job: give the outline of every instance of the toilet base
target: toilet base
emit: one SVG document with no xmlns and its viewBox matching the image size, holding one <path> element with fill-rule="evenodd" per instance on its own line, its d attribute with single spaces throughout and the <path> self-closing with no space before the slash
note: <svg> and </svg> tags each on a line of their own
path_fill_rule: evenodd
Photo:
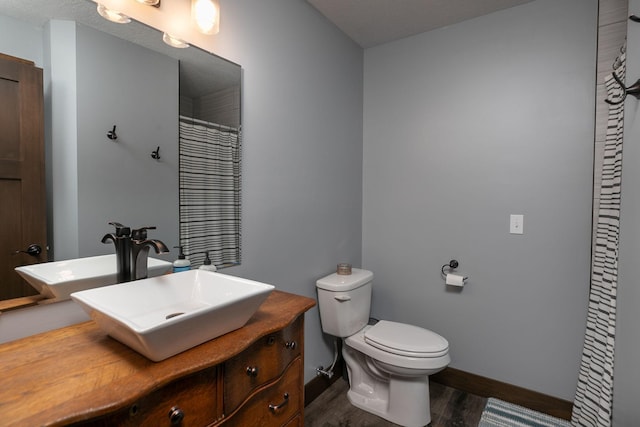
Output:
<svg viewBox="0 0 640 427">
<path fill-rule="evenodd" d="M 347 396 L 351 404 L 363 410 L 381 417 L 396 424 L 406 427 L 423 427 L 431 422 L 429 394 L 429 379 L 427 375 L 415 377 L 392 376 L 380 370 L 363 354 L 347 346 L 343 346 L 343 353 L 349 377 L 350 386 Z"/>
<path fill-rule="evenodd" d="M 424 384 L 414 384 L 409 386 L 410 389 L 415 389 L 410 394 L 401 399 L 394 399 L 393 397 L 397 392 L 398 384 L 390 384 L 390 389 L 395 391 L 390 392 L 391 400 L 385 400 L 377 398 L 366 397 L 351 389 L 347 392 L 347 396 L 351 404 L 365 411 L 379 416 L 393 423 L 406 427 L 422 427 L 428 425 L 431 421 L 429 394 L 428 377 Z"/>
</svg>

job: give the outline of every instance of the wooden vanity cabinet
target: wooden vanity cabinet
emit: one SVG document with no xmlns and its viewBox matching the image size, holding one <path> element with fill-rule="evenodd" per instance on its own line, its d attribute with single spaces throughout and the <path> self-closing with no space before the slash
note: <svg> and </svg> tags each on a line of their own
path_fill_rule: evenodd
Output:
<svg viewBox="0 0 640 427">
<path fill-rule="evenodd" d="M 303 378 L 303 318 L 299 317 L 293 324 L 275 333 L 263 337 L 239 355 L 224 363 L 224 412 L 226 417 L 225 426 L 260 426 L 275 425 L 282 426 L 295 415 L 299 415 L 304 405 Z"/>
<path fill-rule="evenodd" d="M 251 426 L 285 426 L 296 417 L 302 419 L 302 409 L 304 405 L 302 367 L 302 358 L 295 359 L 282 376 L 274 383 L 262 387 L 245 402 L 223 422 L 223 426 L 236 426 L 240 427 Z"/>
<path fill-rule="evenodd" d="M 3 385 L 0 389 L 0 409 L 6 426 L 57 425 L 104 426 L 198 426 L 261 426 L 303 427 L 304 421 L 304 313 L 316 303 L 311 299 L 275 290 L 244 327 L 160 362 L 152 362 L 104 334 L 92 321 L 0 345 L 0 365 L 5 368 Z"/>
<path fill-rule="evenodd" d="M 175 381 L 164 387 L 141 398 L 131 405 L 101 417 L 81 422 L 76 424 L 82 426 L 102 426 L 106 427 L 117 426 L 153 427 L 179 425 L 188 426 L 209 426 L 222 418 L 222 394 L 218 392 L 219 388 L 219 371 L 216 366 Z"/>
<path fill-rule="evenodd" d="M 298 318 L 293 324 L 280 331 L 263 337 L 239 355 L 230 360 L 224 364 L 224 410 L 226 414 L 230 414 L 252 393 L 257 389 L 285 374 L 285 369 L 289 367 L 296 358 L 300 358 L 302 354 L 302 318 Z"/>
</svg>

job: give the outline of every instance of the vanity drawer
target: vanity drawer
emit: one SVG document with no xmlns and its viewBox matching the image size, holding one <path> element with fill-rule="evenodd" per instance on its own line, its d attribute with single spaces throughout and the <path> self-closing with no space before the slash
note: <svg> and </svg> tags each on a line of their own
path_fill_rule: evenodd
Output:
<svg viewBox="0 0 640 427">
<path fill-rule="evenodd" d="M 302 368 L 302 360 L 300 356 L 292 363 L 279 380 L 263 388 L 253 395 L 242 407 L 223 422 L 221 426 L 228 427 L 236 426 L 240 427 L 253 426 L 269 427 L 274 426 L 299 426 L 301 419 L 300 411 L 304 404 Z"/>
<path fill-rule="evenodd" d="M 262 385 L 280 376 L 293 359 L 301 355 L 303 342 L 302 333 L 302 319 L 301 317 L 282 330 L 261 338 L 240 354 L 224 364 L 224 414 L 229 414 L 246 399 L 249 394 Z"/>
<path fill-rule="evenodd" d="M 295 418 L 289 421 L 284 427 L 303 427 L 302 417 L 299 413 Z"/>
<path fill-rule="evenodd" d="M 216 366 L 175 381 L 151 393 L 128 407 L 109 415 L 79 425 L 102 426 L 149 426 L 158 427 L 178 425 L 183 427 L 208 425 L 214 423 L 222 417 L 222 396 L 218 394 L 219 371 Z M 171 424 L 180 418 L 182 419 L 181 423 Z"/>
</svg>

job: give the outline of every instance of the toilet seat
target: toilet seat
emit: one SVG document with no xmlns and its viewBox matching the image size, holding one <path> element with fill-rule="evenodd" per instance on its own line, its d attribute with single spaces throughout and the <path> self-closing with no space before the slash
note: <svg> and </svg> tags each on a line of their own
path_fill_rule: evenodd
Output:
<svg viewBox="0 0 640 427">
<path fill-rule="evenodd" d="M 449 348 L 447 340 L 441 336 L 429 330 L 412 325 L 389 321 L 381 320 L 379 322 L 367 329 L 364 333 L 364 341 L 368 344 L 383 351 L 402 356 L 418 358 L 434 358 L 441 357 L 448 353 Z"/>
<path fill-rule="evenodd" d="M 425 353 L 421 353 L 420 357 L 404 355 L 393 353 L 399 351 L 397 349 L 390 351 L 387 349 L 379 348 L 367 342 L 365 336 L 369 330 L 376 326 L 368 325 L 355 334 L 344 339 L 344 345 L 360 352 L 369 357 L 376 362 L 380 362 L 400 368 L 406 371 L 415 370 L 429 372 L 435 370 L 440 370 L 445 367 L 450 363 L 450 357 L 447 343 L 446 350 L 441 352 L 440 356 L 435 356 L 436 353 L 427 353 L 425 358 Z M 429 376 L 429 373 L 424 374 Z M 413 373 L 417 375 L 416 371 Z"/>
</svg>

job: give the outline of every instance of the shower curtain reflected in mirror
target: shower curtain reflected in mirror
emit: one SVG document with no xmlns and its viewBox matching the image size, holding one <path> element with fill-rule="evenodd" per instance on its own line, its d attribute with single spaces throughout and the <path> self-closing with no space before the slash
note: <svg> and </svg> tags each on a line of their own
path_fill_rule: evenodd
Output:
<svg viewBox="0 0 640 427">
<path fill-rule="evenodd" d="M 179 196 L 180 242 L 194 269 L 203 264 L 206 251 L 215 267 L 220 268 L 240 264 L 241 260 L 241 184 L 240 160 L 241 156 L 241 141 L 239 129 L 187 117 L 180 115 L 179 182 Z"/>
</svg>

